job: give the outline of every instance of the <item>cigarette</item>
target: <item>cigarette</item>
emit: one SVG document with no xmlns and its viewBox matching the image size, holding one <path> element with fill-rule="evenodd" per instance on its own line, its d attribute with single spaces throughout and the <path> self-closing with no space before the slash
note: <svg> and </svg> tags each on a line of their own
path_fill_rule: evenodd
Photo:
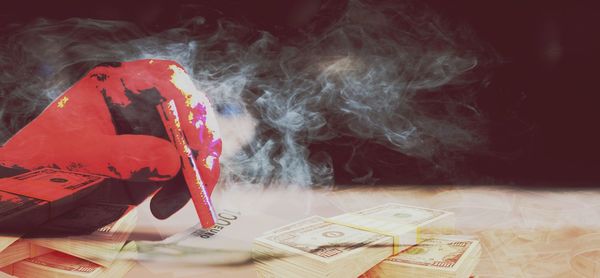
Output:
<svg viewBox="0 0 600 278">
<path fill-rule="evenodd" d="M 198 170 L 192 151 L 187 142 L 185 135 L 181 129 L 180 120 L 174 100 L 162 102 L 156 106 L 162 120 L 170 140 L 174 145 L 178 152 L 181 158 L 183 175 L 190 193 L 192 201 L 203 228 L 210 228 L 215 224 L 216 218 L 216 214 L 209 195 L 208 196 L 206 185 L 203 181 Z"/>
</svg>

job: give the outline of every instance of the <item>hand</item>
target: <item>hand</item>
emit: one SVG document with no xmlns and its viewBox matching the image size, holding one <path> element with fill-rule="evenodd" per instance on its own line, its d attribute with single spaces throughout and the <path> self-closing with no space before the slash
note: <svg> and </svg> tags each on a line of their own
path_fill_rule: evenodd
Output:
<svg viewBox="0 0 600 278">
<path fill-rule="evenodd" d="M 97 66 L 47 107 L 42 113 L 6 142 L 0 150 L 0 165 L 11 168 L 34 169 L 46 167 L 97 174 L 123 180 L 139 182 L 152 181 L 169 181 L 178 174 L 181 164 L 181 159 L 173 144 L 169 141 L 156 107 L 161 101 L 174 100 L 181 120 L 181 128 L 184 132 L 209 195 L 216 185 L 219 174 L 219 158 L 221 151 L 221 140 L 217 129 L 215 116 L 207 97 L 195 88 L 191 79 L 180 65 L 170 61 L 158 60 L 140 60 L 121 63 L 108 63 Z M 189 197 L 180 179 L 176 185 L 168 184 L 153 199 L 153 214 L 160 218 L 166 218 L 186 203 Z M 175 199 L 184 203 L 178 206 L 168 202 Z"/>
</svg>

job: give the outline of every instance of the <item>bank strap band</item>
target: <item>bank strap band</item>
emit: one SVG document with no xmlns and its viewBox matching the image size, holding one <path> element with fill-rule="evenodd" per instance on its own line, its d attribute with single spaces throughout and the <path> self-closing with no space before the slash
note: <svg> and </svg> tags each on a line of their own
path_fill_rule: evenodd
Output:
<svg viewBox="0 0 600 278">
<path fill-rule="evenodd" d="M 422 241 L 421 236 L 421 231 L 420 227 L 412 225 L 406 225 L 401 230 L 397 230 L 397 225 L 387 225 L 388 221 L 382 221 L 382 220 L 365 216 L 352 215 L 350 216 L 337 217 L 329 218 L 325 218 L 325 221 L 330 223 L 365 231 L 392 237 L 393 241 L 393 256 L 402 251 L 399 246 L 407 244 L 408 246 L 416 244 Z M 395 230 L 390 230 L 391 226 L 396 228 Z M 401 236 L 403 237 L 401 241 Z"/>
</svg>

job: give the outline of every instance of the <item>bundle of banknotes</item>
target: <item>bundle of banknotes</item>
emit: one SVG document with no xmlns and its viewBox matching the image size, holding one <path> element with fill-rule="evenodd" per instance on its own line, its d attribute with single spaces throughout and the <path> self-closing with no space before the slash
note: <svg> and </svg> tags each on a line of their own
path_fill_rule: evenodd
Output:
<svg viewBox="0 0 600 278">
<path fill-rule="evenodd" d="M 259 277 L 441 277 L 470 277 L 477 263 L 482 249 L 476 239 L 454 235 L 454 216 L 452 212 L 397 204 L 387 204 L 373 208 L 329 218 L 314 216 L 268 232 L 254 240 L 253 249 L 253 260 Z"/>
<path fill-rule="evenodd" d="M 101 203 L 95 203 L 78 208 L 46 223 L 31 235 L 24 237 L 10 236 L 0 237 L 0 277 L 123 277 L 134 265 L 134 261 L 121 257 L 125 252 L 129 256 L 137 250 L 135 243 L 126 241 L 135 226 L 137 217 L 136 210 L 133 206 Z M 98 228 L 98 223 L 108 223 Z M 67 232 L 74 235 L 61 236 Z M 82 234 L 73 234 L 78 229 Z M 48 237 L 55 234 L 57 237 Z"/>
</svg>

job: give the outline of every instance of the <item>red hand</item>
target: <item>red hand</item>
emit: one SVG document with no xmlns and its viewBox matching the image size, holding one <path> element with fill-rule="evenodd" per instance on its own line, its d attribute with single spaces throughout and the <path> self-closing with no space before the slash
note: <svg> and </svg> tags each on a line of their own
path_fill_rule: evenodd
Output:
<svg viewBox="0 0 600 278">
<path fill-rule="evenodd" d="M 180 157 L 171 142 L 152 136 L 142 135 L 145 129 L 137 130 L 136 123 L 143 123 L 148 127 L 162 130 L 162 123 L 157 121 L 155 103 L 144 103 L 155 96 L 163 100 L 175 100 L 181 120 L 181 127 L 194 154 L 202 177 L 210 195 L 219 177 L 219 158 L 221 151 L 221 141 L 217 129 L 215 117 L 207 97 L 195 88 L 192 81 L 180 65 L 170 61 L 158 60 L 140 60 L 129 62 L 103 65 L 95 68 L 47 107 L 40 115 L 11 138 L 0 150 L 0 165 L 30 169 L 49 167 L 93 173 L 122 179 L 145 180 L 167 180 L 176 175 L 180 168 Z M 124 114 L 124 118 L 129 121 L 129 131 L 119 127 L 122 123 L 116 114 Z"/>
</svg>

